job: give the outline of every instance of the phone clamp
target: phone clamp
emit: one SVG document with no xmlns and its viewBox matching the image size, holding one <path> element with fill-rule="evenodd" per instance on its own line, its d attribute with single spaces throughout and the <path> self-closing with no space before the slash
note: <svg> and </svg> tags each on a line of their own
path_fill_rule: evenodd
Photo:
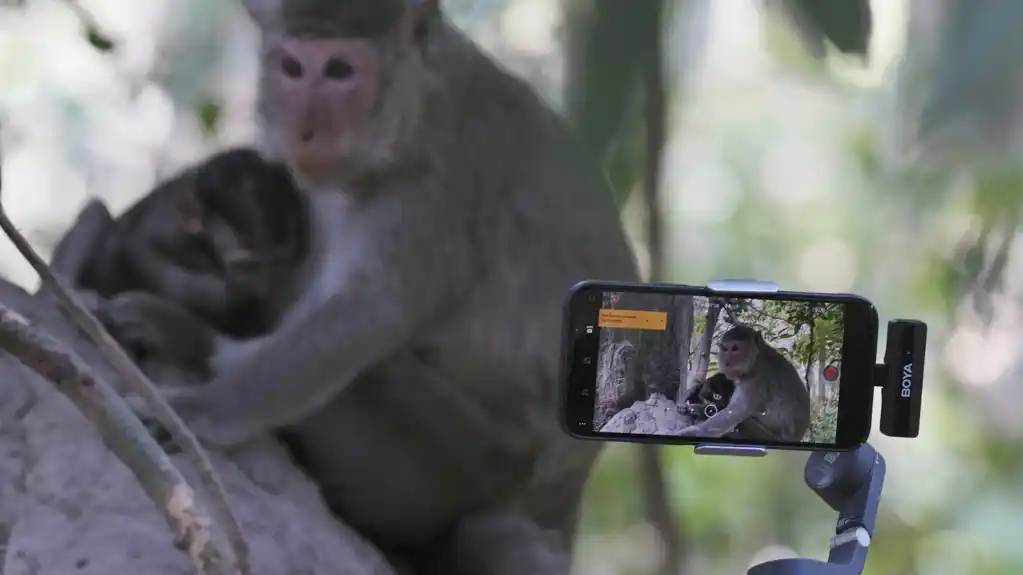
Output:
<svg viewBox="0 0 1023 575">
<path fill-rule="evenodd" d="M 808 487 L 839 514 L 835 533 L 830 542 L 830 552 L 827 562 L 806 558 L 784 558 L 756 565 L 748 570 L 747 575 L 859 575 L 863 571 L 874 528 L 886 470 L 884 458 L 866 443 L 854 450 L 841 452 L 813 452 L 805 465 L 804 479 Z"/>
</svg>

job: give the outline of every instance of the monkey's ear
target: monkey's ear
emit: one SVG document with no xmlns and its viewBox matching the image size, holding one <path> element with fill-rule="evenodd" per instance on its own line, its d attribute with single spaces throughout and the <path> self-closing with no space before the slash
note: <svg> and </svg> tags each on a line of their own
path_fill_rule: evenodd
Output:
<svg viewBox="0 0 1023 575">
<path fill-rule="evenodd" d="M 284 0 L 242 0 L 242 4 L 250 16 L 260 28 L 272 28 L 279 21 L 281 5 Z"/>
</svg>

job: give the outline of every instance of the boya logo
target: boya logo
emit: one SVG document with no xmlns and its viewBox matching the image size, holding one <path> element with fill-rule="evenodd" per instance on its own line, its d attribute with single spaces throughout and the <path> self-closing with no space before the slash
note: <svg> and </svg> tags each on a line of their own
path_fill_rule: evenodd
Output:
<svg viewBox="0 0 1023 575">
<path fill-rule="evenodd" d="M 910 398 L 912 394 L 912 380 L 913 372 L 911 363 L 910 363 L 903 366 L 902 370 L 901 387 L 900 394 L 902 398 Z"/>
</svg>

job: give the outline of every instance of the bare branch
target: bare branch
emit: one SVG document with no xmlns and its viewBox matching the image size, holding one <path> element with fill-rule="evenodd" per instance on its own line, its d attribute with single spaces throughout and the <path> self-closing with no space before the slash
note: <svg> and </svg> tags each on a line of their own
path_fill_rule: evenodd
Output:
<svg viewBox="0 0 1023 575">
<path fill-rule="evenodd" d="M 185 549 L 201 574 L 226 575 L 233 572 L 234 553 L 222 540 L 213 536 L 211 517 L 196 499 L 194 491 L 155 440 L 119 395 L 100 379 L 84 361 L 53 338 L 35 329 L 26 318 L 0 304 L 0 346 L 34 372 L 55 385 L 62 394 L 71 400 L 83 415 L 95 425 L 105 443 L 130 470 L 166 520 L 180 546 Z"/>
<path fill-rule="evenodd" d="M 209 491 L 215 509 L 233 549 L 237 569 L 243 575 L 251 575 L 250 554 L 238 521 L 227 499 L 226 490 L 223 483 L 197 438 L 164 400 L 151 382 L 82 302 L 76 293 L 65 285 L 62 279 L 56 276 L 10 220 L 2 201 L 0 201 L 0 227 L 41 278 L 42 282 L 55 296 L 74 323 L 84 332 L 130 387 L 142 397 L 157 419 L 168 431 L 174 441 L 193 460 L 202 481 Z"/>
</svg>

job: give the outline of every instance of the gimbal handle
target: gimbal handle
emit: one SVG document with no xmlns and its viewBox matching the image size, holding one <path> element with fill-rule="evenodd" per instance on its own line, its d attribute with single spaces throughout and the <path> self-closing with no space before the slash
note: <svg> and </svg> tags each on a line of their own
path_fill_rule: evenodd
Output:
<svg viewBox="0 0 1023 575">
<path fill-rule="evenodd" d="M 875 523 L 885 475 L 885 460 L 867 443 L 854 450 L 846 452 L 814 452 L 809 456 L 805 468 L 804 478 L 808 486 L 833 509 L 839 513 L 835 535 L 831 541 L 829 558 L 827 562 L 805 558 L 789 558 L 774 560 L 757 565 L 748 570 L 748 575 L 858 575 L 863 572 Z"/>
</svg>

